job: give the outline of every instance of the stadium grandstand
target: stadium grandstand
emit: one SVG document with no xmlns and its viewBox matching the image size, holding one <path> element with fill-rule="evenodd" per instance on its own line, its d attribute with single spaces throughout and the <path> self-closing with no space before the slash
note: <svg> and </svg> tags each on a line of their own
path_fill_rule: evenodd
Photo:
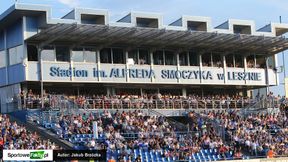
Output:
<svg viewBox="0 0 288 162">
<path fill-rule="evenodd" d="M 279 70 L 276 54 L 288 49 L 288 40 L 283 36 L 288 30 L 288 24 L 272 23 L 257 30 L 253 21 L 230 19 L 213 29 L 210 17 L 184 16 L 168 25 L 163 24 L 162 14 L 141 12 L 132 12 L 115 22 L 110 22 L 108 10 L 76 8 L 60 19 L 52 18 L 49 6 L 16 3 L 0 15 L 0 134 L 0 146 L 2 150 L 28 149 L 35 150 L 74 150 L 105 151 L 105 161 L 157 161 L 161 162 L 180 161 L 198 162 L 207 161 L 236 160 L 275 158 L 288 158 L 288 98 L 270 92 L 269 87 L 279 85 Z"/>
</svg>

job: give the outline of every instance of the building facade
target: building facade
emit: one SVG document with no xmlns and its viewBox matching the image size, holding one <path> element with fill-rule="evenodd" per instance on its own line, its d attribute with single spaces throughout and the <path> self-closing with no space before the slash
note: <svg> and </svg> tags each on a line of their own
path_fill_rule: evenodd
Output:
<svg viewBox="0 0 288 162">
<path fill-rule="evenodd" d="M 0 15 L 0 98 L 1 112 L 9 112 L 14 110 L 16 99 L 22 90 L 26 92 L 31 89 L 42 96 L 44 92 L 60 94 L 64 93 L 77 95 L 82 94 L 105 94 L 112 95 L 121 93 L 139 95 L 150 93 L 158 93 L 185 96 L 193 93 L 201 95 L 221 93 L 222 94 L 235 94 L 250 95 L 252 90 L 278 85 L 277 64 L 276 54 L 287 49 L 288 40 L 280 36 L 288 31 L 288 24 L 272 23 L 256 30 L 254 21 L 230 19 L 213 29 L 210 17 L 183 16 L 169 25 L 163 24 L 163 18 L 161 14 L 151 13 L 133 12 L 116 22 L 109 22 L 109 14 L 107 10 L 88 9 L 76 8 L 60 19 L 51 18 L 51 8 L 46 6 L 22 4 L 15 4 Z"/>
</svg>

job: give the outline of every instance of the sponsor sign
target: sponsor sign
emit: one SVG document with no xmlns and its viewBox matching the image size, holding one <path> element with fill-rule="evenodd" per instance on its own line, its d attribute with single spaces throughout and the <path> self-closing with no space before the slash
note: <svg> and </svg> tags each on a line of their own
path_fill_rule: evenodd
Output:
<svg viewBox="0 0 288 162">
<path fill-rule="evenodd" d="M 19 161 L 17 160 L 24 161 L 52 161 L 53 159 L 53 150 L 3 150 L 3 160 L 6 161 Z"/>
</svg>

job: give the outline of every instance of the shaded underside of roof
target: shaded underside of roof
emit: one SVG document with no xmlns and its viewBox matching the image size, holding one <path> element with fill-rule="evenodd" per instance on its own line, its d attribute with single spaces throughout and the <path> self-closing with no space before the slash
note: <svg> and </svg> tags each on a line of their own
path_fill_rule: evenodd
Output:
<svg viewBox="0 0 288 162">
<path fill-rule="evenodd" d="M 212 32 L 188 31 L 182 31 L 150 28 L 132 27 L 120 27 L 105 25 L 75 24 L 54 24 L 56 25 L 51 25 L 37 34 L 28 39 L 27 42 L 36 43 L 43 47 L 43 46 L 54 43 L 65 43 L 75 46 L 89 45 L 101 48 L 111 46 L 142 47 L 146 47 L 158 49 L 166 48 L 169 49 L 180 49 L 185 50 L 196 49 L 200 49 L 207 52 L 214 51 L 228 53 L 237 53 L 243 52 L 271 55 L 278 53 L 287 49 L 288 47 L 288 39 L 281 37 L 272 37 L 256 36 L 241 34 L 228 34 Z"/>
</svg>

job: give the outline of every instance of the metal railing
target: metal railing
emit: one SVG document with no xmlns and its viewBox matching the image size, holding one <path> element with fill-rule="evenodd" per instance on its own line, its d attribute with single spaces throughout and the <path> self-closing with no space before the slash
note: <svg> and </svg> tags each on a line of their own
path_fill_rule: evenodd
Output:
<svg viewBox="0 0 288 162">
<path fill-rule="evenodd" d="M 273 98 L 271 98 L 265 97 L 267 98 L 263 98 L 261 99 L 255 100 L 256 102 L 246 106 L 247 107 L 243 107 L 240 112 L 242 115 L 243 116 L 248 115 L 246 114 L 257 113 L 264 111 L 267 111 L 269 109 L 279 108 L 280 106 L 280 101 Z"/>
<path fill-rule="evenodd" d="M 239 109 L 255 103 L 258 101 L 251 99 L 226 100 L 202 99 L 198 100 L 194 99 L 171 99 L 167 100 L 163 99 L 152 99 L 148 100 L 144 99 L 143 100 L 139 99 L 133 100 L 134 99 L 129 100 L 123 99 L 87 99 L 84 104 L 79 104 L 79 107 L 89 109 L 236 109 L 234 108 Z"/>
<path fill-rule="evenodd" d="M 51 109 L 64 109 L 68 108 L 81 109 L 217 109 L 244 109 L 242 108 L 249 109 L 279 107 L 279 101 L 275 99 L 271 98 L 265 98 L 261 100 L 255 99 L 249 99 L 241 98 L 236 100 L 234 99 L 223 100 L 213 99 L 151 99 L 86 99 L 80 102 L 76 99 L 72 99 L 59 95 L 55 95 L 44 99 L 44 107 Z M 41 98 L 36 98 L 34 99 L 26 99 L 20 103 L 22 103 L 22 108 L 33 109 L 41 108 Z"/>
<path fill-rule="evenodd" d="M 165 118 L 167 122 L 179 131 L 179 130 L 182 131 L 186 131 L 190 128 L 188 126 L 178 121 L 173 119 L 174 118 L 169 118 L 167 117 L 163 114 L 159 112 L 152 109 L 149 109 L 149 114 L 155 114 L 153 115 L 161 116 Z"/>
</svg>

